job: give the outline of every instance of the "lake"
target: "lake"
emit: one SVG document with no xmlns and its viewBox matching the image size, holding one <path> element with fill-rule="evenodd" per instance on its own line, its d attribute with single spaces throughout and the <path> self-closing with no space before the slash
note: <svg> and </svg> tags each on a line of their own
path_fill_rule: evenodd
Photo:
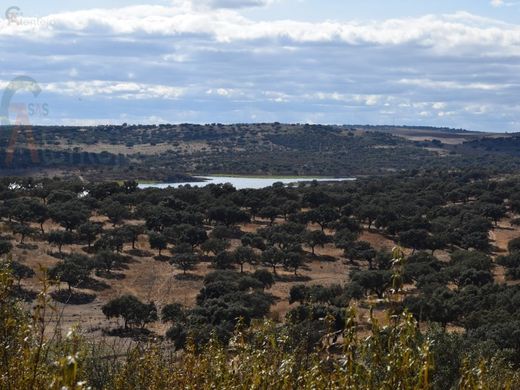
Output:
<svg viewBox="0 0 520 390">
<path fill-rule="evenodd" d="M 355 178 L 272 178 L 239 177 L 215 176 L 207 177 L 203 176 L 196 176 L 197 179 L 204 179 L 204 182 L 165 183 L 147 184 L 140 184 L 139 188 L 143 189 L 148 188 L 169 188 L 167 187 L 177 188 L 184 185 L 189 185 L 196 187 L 205 186 L 209 184 L 221 184 L 230 183 L 237 189 L 259 189 L 269 187 L 275 183 L 280 182 L 287 184 L 303 182 L 309 182 L 315 180 L 321 182 L 325 181 L 330 182 L 353 181 Z"/>
</svg>

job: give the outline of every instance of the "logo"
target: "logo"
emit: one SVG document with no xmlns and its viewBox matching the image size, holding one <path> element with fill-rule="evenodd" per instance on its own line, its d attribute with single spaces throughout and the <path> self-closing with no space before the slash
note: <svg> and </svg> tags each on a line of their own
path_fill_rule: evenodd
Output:
<svg viewBox="0 0 520 390">
<path fill-rule="evenodd" d="M 15 6 L 10 6 L 5 12 L 5 16 L 9 23 L 10 24 L 20 24 L 20 20 L 19 19 L 22 15 L 21 9 L 19 7 Z"/>
<path fill-rule="evenodd" d="M 7 8 L 5 12 L 5 17 L 8 21 L 8 25 L 29 26 L 34 28 L 47 27 L 53 24 L 54 22 L 53 18 L 43 17 L 24 17 L 24 16 L 20 8 L 16 6 L 12 6 Z"/>
<path fill-rule="evenodd" d="M 31 157 L 33 163 L 39 163 L 38 147 L 37 149 L 30 122 L 30 112 L 35 110 L 35 104 L 15 103 L 11 102 L 18 91 L 26 91 L 32 93 L 35 99 L 39 96 L 42 90 L 38 83 L 33 78 L 26 76 L 19 76 L 12 80 L 5 89 L 3 94 L 0 106 L 0 123 L 5 126 L 11 125 L 9 117 L 11 112 L 15 114 L 16 119 L 10 137 L 8 145 L 6 150 L 5 165 L 9 166 L 13 163 L 15 149 L 18 137 L 22 133 L 24 134 Z M 46 109 L 48 113 L 48 108 L 44 108 Z"/>
</svg>

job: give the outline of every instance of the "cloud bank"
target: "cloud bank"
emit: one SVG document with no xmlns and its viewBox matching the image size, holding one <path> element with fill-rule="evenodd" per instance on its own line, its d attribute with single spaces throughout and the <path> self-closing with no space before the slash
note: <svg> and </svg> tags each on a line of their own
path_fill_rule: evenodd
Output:
<svg viewBox="0 0 520 390">
<path fill-rule="evenodd" d="M 463 12 L 447 15 L 427 15 L 416 18 L 391 19 L 379 22 L 331 21 L 313 23 L 290 20 L 253 21 L 242 15 L 240 8 L 269 5 L 267 0 L 207 0 L 202 5 L 180 0 L 170 6 L 137 6 L 115 9 L 96 9 L 49 15 L 38 20 L 0 20 L 0 43 L 4 49 L 0 79 L 4 84 L 20 73 L 37 79 L 43 90 L 41 97 L 50 103 L 52 116 L 33 119 L 43 123 L 90 123 L 97 121 L 152 123 L 157 121 L 180 122 L 245 122 L 260 121 L 437 125 L 496 131 L 519 130 L 520 105 L 517 101 L 520 91 L 520 27 Z"/>
</svg>

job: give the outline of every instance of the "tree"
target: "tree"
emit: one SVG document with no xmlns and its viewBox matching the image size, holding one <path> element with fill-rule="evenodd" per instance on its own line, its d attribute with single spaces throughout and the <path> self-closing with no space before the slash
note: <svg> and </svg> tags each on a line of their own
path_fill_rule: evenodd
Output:
<svg viewBox="0 0 520 390">
<path fill-rule="evenodd" d="M 377 253 L 374 260 L 378 269 L 383 270 L 388 270 L 390 269 L 392 265 L 393 257 L 392 253 L 386 250 L 380 250 L 382 251 L 377 251 Z"/>
<path fill-rule="evenodd" d="M 49 211 L 48 207 L 44 204 L 38 201 L 32 201 L 30 204 L 31 209 L 34 220 L 36 222 L 40 225 L 40 229 L 42 234 L 45 234 L 44 228 L 43 226 L 46 221 L 50 218 Z"/>
<path fill-rule="evenodd" d="M 192 247 L 192 251 L 199 245 L 205 242 L 208 238 L 206 231 L 202 227 L 185 224 L 180 225 L 168 228 L 164 231 L 164 235 L 169 239 L 169 241 L 175 244 L 188 244 Z"/>
<path fill-rule="evenodd" d="M 223 270 L 229 269 L 233 269 L 233 265 L 234 259 L 231 253 L 226 251 L 221 251 L 223 252 L 218 253 L 213 260 L 213 263 L 216 269 Z"/>
<path fill-rule="evenodd" d="M 14 223 L 11 227 L 14 234 L 16 234 L 20 235 L 20 244 L 23 244 L 24 241 L 27 236 L 32 236 L 36 234 L 37 230 L 34 229 L 27 225 L 22 224 L 18 223 Z"/>
<path fill-rule="evenodd" d="M 307 205 L 313 208 L 315 208 L 325 204 L 328 204 L 331 200 L 330 196 L 322 191 L 314 189 L 309 192 L 305 193 L 303 196 L 303 202 Z"/>
<path fill-rule="evenodd" d="M 214 256 L 226 250 L 230 245 L 229 241 L 221 239 L 211 238 L 201 244 L 201 248 L 202 252 L 207 253 L 205 254 L 213 253 Z"/>
<path fill-rule="evenodd" d="M 130 295 L 124 295 L 110 301 L 102 307 L 102 312 L 108 319 L 121 317 L 124 322 L 124 328 L 125 330 L 133 326 L 138 326 L 143 330 L 147 324 L 158 320 L 157 308 L 153 302 L 147 304 L 140 301 L 137 297 Z"/>
<path fill-rule="evenodd" d="M 186 314 L 183 306 L 179 303 L 168 304 L 168 305 L 164 306 L 161 312 L 161 320 L 164 322 L 169 322 L 173 323 L 178 322 L 183 322 L 186 317 Z"/>
<path fill-rule="evenodd" d="M 132 249 L 135 249 L 135 244 L 137 241 L 140 235 L 144 233 L 144 226 L 140 225 L 126 225 L 121 228 L 121 231 L 125 233 L 124 234 L 129 242 L 131 242 L 132 246 Z"/>
<path fill-rule="evenodd" d="M 380 212 L 379 208 L 373 205 L 369 204 L 359 208 L 357 214 L 362 221 L 366 221 L 368 225 L 368 229 L 370 230 L 372 225 L 377 218 L 379 216 Z"/>
<path fill-rule="evenodd" d="M 315 248 L 316 246 L 320 246 L 323 248 L 326 243 L 330 242 L 330 238 L 322 231 L 318 230 L 314 231 L 308 231 L 303 235 L 303 239 L 306 244 L 310 247 L 312 251 L 312 255 L 315 255 Z"/>
<path fill-rule="evenodd" d="M 10 209 L 10 215 L 22 224 L 25 225 L 29 221 L 33 221 L 39 223 L 42 234 L 44 234 L 44 230 L 43 225 L 45 221 L 49 218 L 49 213 L 48 209 L 45 204 L 38 200 L 34 198 L 18 198 L 13 200 L 15 204 L 9 205 Z"/>
<path fill-rule="evenodd" d="M 333 240 L 335 245 L 337 248 L 345 250 L 351 246 L 357 239 L 359 235 L 357 232 L 354 232 L 349 229 L 345 228 L 342 229 L 337 231 L 335 235 Z"/>
<path fill-rule="evenodd" d="M 196 265 L 198 264 L 199 260 L 198 256 L 188 249 L 190 247 L 179 245 L 171 250 L 173 255 L 171 262 L 174 266 L 182 270 L 184 275 L 186 275 L 187 271 L 195 269 Z"/>
<path fill-rule="evenodd" d="M 486 284 L 493 282 L 493 276 L 490 271 L 471 269 L 471 268 L 463 271 L 456 276 L 453 281 L 459 288 L 470 285 L 483 286 Z"/>
<path fill-rule="evenodd" d="M 276 274 L 277 265 L 278 266 L 283 264 L 285 259 L 284 253 L 279 249 L 275 247 L 268 247 L 262 254 L 262 260 L 265 265 L 271 267 L 275 276 Z"/>
<path fill-rule="evenodd" d="M 79 238 L 87 242 L 88 248 L 90 248 L 92 243 L 96 240 L 97 236 L 102 233 L 103 229 L 101 224 L 97 223 L 90 222 L 86 222 L 78 227 Z"/>
<path fill-rule="evenodd" d="M 289 304 L 294 304 L 292 303 L 299 302 L 300 304 L 304 304 L 308 300 L 309 294 L 309 288 L 306 286 L 302 284 L 298 284 L 291 287 L 289 294 Z"/>
<path fill-rule="evenodd" d="M 109 201 L 104 204 L 100 211 L 109 218 L 110 222 L 115 226 L 120 223 L 125 219 L 127 219 L 130 215 L 128 208 L 119 202 L 115 201 Z"/>
<path fill-rule="evenodd" d="M 501 256 L 497 257 L 496 262 L 498 264 L 507 268 L 519 268 L 520 266 L 520 252 L 515 252 L 506 256 Z"/>
<path fill-rule="evenodd" d="M 243 246 L 238 246 L 233 252 L 233 258 L 235 263 L 240 266 L 240 272 L 243 273 L 243 266 L 246 264 L 253 264 L 256 262 L 257 256 L 252 248 Z"/>
<path fill-rule="evenodd" d="M 272 287 L 274 285 L 275 281 L 272 273 L 264 269 L 260 269 L 255 271 L 252 275 L 252 277 L 256 279 L 262 283 L 264 289 L 268 289 Z"/>
<path fill-rule="evenodd" d="M 51 278 L 59 280 L 61 282 L 67 283 L 68 287 L 69 293 L 72 293 L 72 287 L 80 284 L 88 278 L 90 274 L 91 268 L 80 262 L 75 261 L 67 259 L 58 263 L 48 271 Z"/>
<path fill-rule="evenodd" d="M 222 206 L 212 207 L 213 208 L 208 209 L 207 214 L 208 219 L 215 222 L 222 223 L 228 227 L 239 223 L 243 223 L 251 221 L 248 214 L 241 210 L 237 208 L 233 207 Z"/>
<path fill-rule="evenodd" d="M 490 203 L 483 203 L 478 206 L 478 207 L 483 215 L 488 218 L 492 220 L 494 222 L 495 226 L 499 226 L 498 225 L 499 220 L 503 218 L 506 214 L 506 209 L 503 205 L 499 205 Z"/>
<path fill-rule="evenodd" d="M 304 258 L 301 250 L 294 249 L 285 253 L 284 254 L 284 267 L 289 270 L 293 270 L 295 276 L 297 275 L 297 271 L 303 266 L 304 262 Z"/>
<path fill-rule="evenodd" d="M 440 250 L 446 247 L 447 243 L 447 239 L 445 235 L 439 234 L 435 234 L 433 235 L 428 237 L 426 243 L 426 245 L 427 249 L 431 250 L 431 254 L 434 255 L 435 251 Z"/>
<path fill-rule="evenodd" d="M 267 219 L 271 222 L 268 223 L 272 226 L 275 220 L 282 212 L 279 208 L 269 206 L 263 208 L 259 210 L 258 215 L 258 216 L 262 218 Z"/>
<path fill-rule="evenodd" d="M 511 253 L 515 253 L 520 252 L 520 238 L 517 238 L 513 239 L 508 242 L 508 251 Z"/>
<path fill-rule="evenodd" d="M 12 262 L 10 265 L 12 272 L 13 277 L 17 280 L 17 284 L 19 289 L 21 286 L 21 280 L 24 279 L 33 277 L 36 273 L 31 268 L 19 262 Z"/>
<path fill-rule="evenodd" d="M 289 215 L 298 212 L 300 209 L 300 205 L 299 203 L 295 201 L 290 200 L 283 203 L 280 210 L 282 215 L 283 215 L 285 221 L 287 221 Z"/>
<path fill-rule="evenodd" d="M 383 298 L 384 293 L 391 284 L 392 276 L 392 272 L 385 270 L 370 270 L 368 271 L 357 271 L 352 274 L 352 281 L 357 283 L 367 292 L 372 291 L 377 295 L 379 299 Z"/>
<path fill-rule="evenodd" d="M 95 266 L 98 269 L 103 270 L 110 273 L 113 268 L 114 267 L 121 264 L 126 260 L 124 256 L 113 252 L 108 250 L 102 250 L 95 254 L 94 260 Z"/>
<path fill-rule="evenodd" d="M 439 288 L 430 296 L 410 296 L 405 298 L 404 305 L 419 321 L 428 321 L 439 322 L 445 330 L 448 323 L 456 320 L 458 310 L 456 306 L 453 302 L 454 298 L 453 292 L 445 288 Z"/>
<path fill-rule="evenodd" d="M 7 254 L 12 250 L 13 246 L 10 241 L 4 240 L 0 240 L 0 256 Z"/>
<path fill-rule="evenodd" d="M 90 215 L 90 210 L 86 207 L 84 203 L 77 200 L 73 200 L 63 203 L 53 203 L 49 208 L 51 218 L 62 226 L 68 231 L 72 231 L 82 224 L 86 223 Z"/>
<path fill-rule="evenodd" d="M 113 195 L 121 192 L 123 188 L 116 182 L 101 182 L 97 183 L 94 183 L 88 187 L 89 195 L 98 200 L 103 200 Z"/>
<path fill-rule="evenodd" d="M 14 219 L 20 223 L 20 224 L 24 224 L 28 221 L 33 219 L 34 215 L 30 206 L 30 203 L 35 200 L 31 198 L 17 198 L 6 201 L 6 205 L 8 208 L 8 213 L 10 220 Z"/>
<path fill-rule="evenodd" d="M 126 232 L 120 229 L 114 229 L 109 231 L 104 232 L 94 244 L 94 249 L 96 252 L 105 249 L 118 252 L 119 253 L 123 251 L 124 244 L 128 238 Z"/>
<path fill-rule="evenodd" d="M 304 225 L 292 222 L 283 224 L 272 226 L 267 227 L 258 231 L 259 234 L 264 237 L 271 246 L 276 246 L 280 249 L 285 250 L 292 246 L 298 245 L 301 243 L 302 235 L 305 231 L 305 227 Z"/>
<path fill-rule="evenodd" d="M 154 249 L 159 251 L 159 256 L 161 256 L 162 249 L 163 250 L 167 249 L 167 240 L 165 236 L 163 234 L 154 232 L 150 232 L 148 236 L 151 249 Z"/>
<path fill-rule="evenodd" d="M 412 229 L 407 231 L 402 232 L 399 236 L 399 242 L 403 245 L 412 248 L 414 253 L 417 249 L 418 250 L 426 249 L 428 245 L 429 234 L 427 230 L 421 229 Z"/>
<path fill-rule="evenodd" d="M 125 180 L 122 186 L 123 191 L 127 194 L 131 194 L 137 191 L 139 185 L 137 181 L 133 180 L 127 180 L 126 182 Z"/>
<path fill-rule="evenodd" d="M 491 281 L 492 277 L 491 270 L 494 264 L 489 256 L 481 252 L 473 251 L 464 251 L 460 250 L 451 254 L 451 259 L 444 271 L 446 274 L 457 286 L 462 287 L 471 284 L 481 286 Z"/>
<path fill-rule="evenodd" d="M 242 236 L 241 241 L 242 245 L 245 246 L 255 248 L 263 251 L 264 250 L 266 249 L 266 245 L 263 238 L 259 235 L 251 233 L 247 233 Z"/>
<path fill-rule="evenodd" d="M 338 212 L 331 207 L 322 205 L 316 209 L 312 209 L 305 214 L 305 219 L 311 222 L 316 223 L 320 226 L 321 230 L 324 231 L 325 227 L 330 223 L 337 220 L 340 216 Z"/>
<path fill-rule="evenodd" d="M 51 191 L 47 198 L 47 202 L 49 205 L 54 204 L 62 204 L 77 199 L 77 194 L 74 192 L 66 190 L 54 190 L 52 191 Z"/>
<path fill-rule="evenodd" d="M 376 250 L 371 246 L 371 244 L 365 241 L 358 241 L 351 244 L 345 251 L 345 257 L 351 261 L 351 262 L 356 261 L 367 261 L 369 264 L 369 269 L 372 269 L 373 261 L 377 254 Z"/>
<path fill-rule="evenodd" d="M 47 241 L 52 245 L 57 245 L 58 247 L 59 253 L 62 253 L 62 249 L 63 245 L 69 245 L 73 243 L 75 239 L 75 237 L 73 233 L 68 231 L 52 231 L 47 234 Z"/>
</svg>

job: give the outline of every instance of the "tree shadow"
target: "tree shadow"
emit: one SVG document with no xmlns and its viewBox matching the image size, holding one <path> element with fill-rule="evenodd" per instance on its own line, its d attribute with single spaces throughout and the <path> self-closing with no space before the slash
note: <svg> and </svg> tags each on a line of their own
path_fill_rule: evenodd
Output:
<svg viewBox="0 0 520 390">
<path fill-rule="evenodd" d="M 312 280 L 312 278 L 308 276 L 304 275 L 276 275 L 274 279 L 278 282 L 304 282 Z"/>
<path fill-rule="evenodd" d="M 21 244 L 17 244 L 16 247 L 20 249 L 29 250 L 36 250 L 38 249 L 38 245 L 34 244 L 22 243 Z"/>
<path fill-rule="evenodd" d="M 173 277 L 177 280 L 186 281 L 199 281 L 204 279 L 204 277 L 200 275 L 189 273 L 185 273 L 187 274 L 178 274 Z"/>
<path fill-rule="evenodd" d="M 12 292 L 14 297 L 18 299 L 22 300 L 26 302 L 32 302 L 37 297 L 38 293 L 31 290 L 28 290 L 20 286 L 20 287 L 17 286 L 13 288 Z"/>
<path fill-rule="evenodd" d="M 132 249 L 126 252 L 127 253 L 132 256 L 139 257 L 152 257 L 153 255 L 154 254 L 150 252 L 145 250 L 137 249 Z"/>
<path fill-rule="evenodd" d="M 140 261 L 136 259 L 131 256 L 126 255 L 122 255 L 123 254 L 121 253 L 118 254 L 122 254 L 121 263 L 126 264 L 140 263 L 138 262 Z"/>
<path fill-rule="evenodd" d="M 83 252 L 87 253 L 88 254 L 95 254 L 96 252 L 95 248 L 92 245 L 90 248 L 87 246 L 81 248 Z"/>
<path fill-rule="evenodd" d="M 81 292 L 73 291 L 69 292 L 68 290 L 57 290 L 50 294 L 52 298 L 56 301 L 60 303 L 74 305 L 81 305 L 88 304 L 94 301 L 97 295 L 91 294 Z"/>
<path fill-rule="evenodd" d="M 116 273 L 104 270 L 99 270 L 97 271 L 96 271 L 95 275 L 102 278 L 110 280 L 121 280 L 125 278 L 126 276 L 122 273 Z"/>
<path fill-rule="evenodd" d="M 329 262 L 336 262 L 337 260 L 337 258 L 333 256 L 327 255 L 315 255 L 309 254 L 306 256 L 306 260 L 312 261 Z"/>
<path fill-rule="evenodd" d="M 492 253 L 506 253 L 509 251 L 506 249 L 502 249 L 495 245 L 491 245 L 489 251 Z"/>
<path fill-rule="evenodd" d="M 62 260 L 66 258 L 70 254 L 63 252 L 58 252 L 48 251 L 47 254 L 48 255 L 57 259 Z"/>
<path fill-rule="evenodd" d="M 112 266 L 113 270 L 117 270 L 119 271 L 124 270 L 128 270 L 129 268 L 129 266 L 125 263 L 119 263 Z"/>
<path fill-rule="evenodd" d="M 503 226 L 494 226 L 493 228 L 496 230 L 503 230 L 510 231 L 514 231 L 515 229 L 512 225 L 511 227 Z"/>
<path fill-rule="evenodd" d="M 104 329 L 103 334 L 114 337 L 126 338 L 130 338 L 136 341 L 147 341 L 154 333 L 146 328 L 142 329 L 142 328 L 117 328 L 113 329 Z"/>
<path fill-rule="evenodd" d="M 154 260 L 162 262 L 168 262 L 170 259 L 170 257 L 163 255 L 158 255 L 153 257 L 154 259 Z"/>
<path fill-rule="evenodd" d="M 81 283 L 76 286 L 76 287 L 84 289 L 87 289 L 95 291 L 101 291 L 106 290 L 111 288 L 108 284 L 102 281 L 92 278 L 89 277 Z"/>
</svg>

